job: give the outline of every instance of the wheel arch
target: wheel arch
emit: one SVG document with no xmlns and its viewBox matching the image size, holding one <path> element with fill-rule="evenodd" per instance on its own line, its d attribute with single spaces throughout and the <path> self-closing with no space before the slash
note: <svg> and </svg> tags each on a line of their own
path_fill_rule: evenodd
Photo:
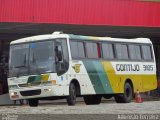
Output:
<svg viewBox="0 0 160 120">
<path fill-rule="evenodd" d="M 74 84 L 76 88 L 76 92 L 77 96 L 81 95 L 81 92 L 80 85 L 77 79 L 72 79 L 70 83 L 70 84 L 73 83 Z"/>
</svg>

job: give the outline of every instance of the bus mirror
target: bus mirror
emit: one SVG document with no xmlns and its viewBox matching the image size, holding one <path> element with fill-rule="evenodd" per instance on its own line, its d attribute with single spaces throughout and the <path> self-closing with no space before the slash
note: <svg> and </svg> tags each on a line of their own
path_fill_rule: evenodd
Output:
<svg viewBox="0 0 160 120">
<path fill-rule="evenodd" d="M 62 61 L 62 52 L 61 51 L 57 51 L 57 57 L 58 61 Z"/>
<path fill-rule="evenodd" d="M 58 48 L 58 46 L 56 46 L 55 49 L 55 53 L 57 62 L 62 61 L 62 53 Z"/>
</svg>

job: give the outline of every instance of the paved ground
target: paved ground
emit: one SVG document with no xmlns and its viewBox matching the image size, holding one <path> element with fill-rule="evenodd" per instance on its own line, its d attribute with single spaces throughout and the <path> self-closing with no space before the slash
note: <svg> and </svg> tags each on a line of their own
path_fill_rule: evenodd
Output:
<svg viewBox="0 0 160 120">
<path fill-rule="evenodd" d="M 61 103 L 56 102 L 58 103 L 41 104 L 37 107 L 29 107 L 28 105 L 18 106 L 20 105 L 14 106 L 0 106 L 0 110 L 1 118 L 4 120 L 8 120 L 3 118 L 10 117 L 18 118 L 16 119 L 11 119 L 14 120 L 20 120 L 18 119 L 28 120 L 32 119 L 33 120 L 39 120 L 43 119 L 48 120 L 51 118 L 55 118 L 53 120 L 57 119 L 70 120 L 76 119 L 79 120 L 84 120 L 84 118 L 88 120 L 91 119 L 101 120 L 106 119 L 110 120 L 114 119 L 130 119 L 127 117 L 131 117 L 131 118 L 135 117 L 134 120 L 137 117 L 140 119 L 142 119 L 140 115 L 145 115 L 146 114 L 150 116 L 144 116 L 146 118 L 144 119 L 149 119 L 153 118 L 156 120 L 156 119 L 160 120 L 160 101 L 149 101 L 141 103 L 137 103 L 133 102 L 126 104 L 118 104 L 113 101 L 102 101 L 104 102 L 99 105 L 86 105 L 82 102 L 78 102 L 75 106 L 69 106 L 65 103 L 61 102 Z M 123 116 L 123 114 L 130 115 L 132 116 Z M 138 116 L 134 116 L 137 115 L 139 115 Z M 155 115 L 153 116 L 150 115 Z"/>
</svg>

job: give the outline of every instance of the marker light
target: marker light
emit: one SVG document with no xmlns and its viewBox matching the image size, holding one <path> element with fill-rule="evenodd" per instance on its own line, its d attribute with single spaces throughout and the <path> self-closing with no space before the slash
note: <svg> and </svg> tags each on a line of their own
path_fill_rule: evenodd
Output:
<svg viewBox="0 0 160 120">
<path fill-rule="evenodd" d="M 52 89 L 48 89 L 49 93 L 51 90 Z"/>
<path fill-rule="evenodd" d="M 56 80 L 51 80 L 51 84 L 55 84 L 54 85 L 56 84 Z"/>
</svg>

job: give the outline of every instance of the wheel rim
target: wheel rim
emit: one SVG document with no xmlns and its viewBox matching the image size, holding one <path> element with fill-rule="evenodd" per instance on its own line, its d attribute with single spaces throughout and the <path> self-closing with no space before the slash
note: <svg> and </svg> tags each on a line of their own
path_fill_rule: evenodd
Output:
<svg viewBox="0 0 160 120">
<path fill-rule="evenodd" d="M 132 97 L 132 89 L 130 85 L 128 83 L 125 90 L 125 96 L 127 99 L 131 99 Z"/>
<path fill-rule="evenodd" d="M 128 99 L 131 95 L 131 91 L 128 87 L 126 90 L 126 96 Z"/>
</svg>

